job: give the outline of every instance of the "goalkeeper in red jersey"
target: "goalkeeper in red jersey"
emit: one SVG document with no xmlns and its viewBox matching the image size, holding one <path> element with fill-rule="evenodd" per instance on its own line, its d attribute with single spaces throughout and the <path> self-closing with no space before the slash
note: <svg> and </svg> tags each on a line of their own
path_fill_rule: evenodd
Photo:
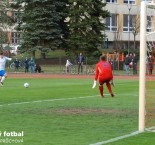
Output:
<svg viewBox="0 0 155 145">
<path fill-rule="evenodd" d="M 105 60 L 105 56 L 101 56 L 100 59 L 100 63 L 99 61 L 96 65 L 96 73 L 94 77 L 94 83 L 92 88 L 95 88 L 96 87 L 97 79 L 99 83 L 99 88 L 100 94 L 102 98 L 104 97 L 104 93 L 103 92 L 104 88 L 103 87 L 104 83 L 106 83 L 106 85 L 108 89 L 108 90 L 112 97 L 114 97 L 114 94 L 113 94 L 110 82 L 112 81 L 113 83 L 113 80 L 112 67 L 110 63 Z"/>
</svg>

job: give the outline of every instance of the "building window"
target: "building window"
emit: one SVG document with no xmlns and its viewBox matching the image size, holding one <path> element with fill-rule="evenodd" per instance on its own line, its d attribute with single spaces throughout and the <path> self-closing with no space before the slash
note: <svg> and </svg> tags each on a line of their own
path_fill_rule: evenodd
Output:
<svg viewBox="0 0 155 145">
<path fill-rule="evenodd" d="M 123 31 L 127 31 L 128 32 L 129 31 L 128 26 L 128 15 L 124 14 L 123 17 Z"/>
<path fill-rule="evenodd" d="M 136 15 L 130 15 L 130 18 L 129 18 L 129 15 L 125 14 L 123 15 L 123 30 L 125 32 L 133 31 L 134 27 L 136 25 L 135 23 L 139 23 L 136 21 Z M 130 19 L 130 20 L 129 20 Z"/>
<path fill-rule="evenodd" d="M 117 0 L 106 0 L 107 3 L 117 3 Z"/>
<path fill-rule="evenodd" d="M 148 2 L 152 2 L 152 0 L 142 0 Z"/>
<path fill-rule="evenodd" d="M 152 30 L 152 16 L 147 16 L 147 32 L 151 32 Z"/>
<path fill-rule="evenodd" d="M 135 4 L 135 0 L 124 0 L 124 3 L 127 4 Z"/>
<path fill-rule="evenodd" d="M 10 2 L 16 2 L 16 0 L 10 0 Z"/>
<path fill-rule="evenodd" d="M 111 14 L 111 17 L 107 17 L 106 20 L 105 25 L 106 23 L 106 30 L 111 31 L 117 31 L 117 14 Z"/>
<path fill-rule="evenodd" d="M 13 20 L 15 23 L 19 23 L 20 21 L 20 19 L 18 17 L 18 12 L 12 12 L 12 16 Z"/>
<path fill-rule="evenodd" d="M 18 44 L 20 43 L 20 33 L 16 32 L 12 32 L 12 44 L 15 44 L 13 45 Z"/>
</svg>

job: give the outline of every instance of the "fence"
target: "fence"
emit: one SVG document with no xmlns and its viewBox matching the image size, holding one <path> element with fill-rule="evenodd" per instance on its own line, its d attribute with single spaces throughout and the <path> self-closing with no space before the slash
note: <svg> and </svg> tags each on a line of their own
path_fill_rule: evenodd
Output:
<svg viewBox="0 0 155 145">
<path fill-rule="evenodd" d="M 59 74 L 66 74 L 66 69 L 65 65 L 41 65 L 42 72 L 44 73 Z M 83 65 L 83 72 L 80 74 L 95 74 L 95 67 L 91 65 Z M 6 71 L 11 73 L 18 72 L 23 72 L 23 73 L 25 72 L 25 68 L 23 67 L 24 68 L 19 68 L 17 72 L 17 69 L 15 72 L 15 69 L 9 68 L 11 67 L 7 65 L 6 67 Z M 73 68 L 70 69 L 68 73 L 73 74 L 77 74 L 78 72 L 78 65 L 74 65 Z M 29 67 L 29 71 L 30 73 L 30 69 Z"/>
<path fill-rule="evenodd" d="M 40 60 L 36 60 L 36 63 L 39 63 L 41 66 L 42 70 L 44 73 L 59 74 L 65 74 L 66 72 L 65 63 L 66 65 L 66 59 L 68 58 L 64 58 L 58 57 L 60 58 L 52 58 L 43 60 L 39 59 Z M 95 74 L 95 64 L 100 60 L 97 58 L 86 58 L 86 60 L 83 66 L 83 70 L 82 74 Z M 114 74 L 125 74 L 124 70 L 124 66 L 123 62 L 117 62 L 117 61 L 113 63 L 112 66 Z M 76 61 L 76 59 L 71 59 L 72 64 L 73 62 L 74 67 L 75 68 L 71 69 L 69 73 L 72 74 L 77 74 L 78 72 L 78 65 Z M 7 62 L 6 67 L 6 71 L 9 72 L 15 72 L 15 70 L 10 68 L 10 66 L 12 62 Z M 19 72 L 25 72 L 24 66 L 17 71 Z"/>
</svg>

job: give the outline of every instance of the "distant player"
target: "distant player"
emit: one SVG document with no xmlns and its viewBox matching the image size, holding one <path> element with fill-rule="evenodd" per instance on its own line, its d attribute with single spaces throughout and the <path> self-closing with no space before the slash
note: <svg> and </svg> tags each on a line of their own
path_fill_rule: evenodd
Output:
<svg viewBox="0 0 155 145">
<path fill-rule="evenodd" d="M 36 72 L 41 73 L 41 66 L 39 64 L 35 64 L 35 73 L 38 73 Z"/>
<path fill-rule="evenodd" d="M 68 58 L 66 61 L 66 66 L 65 64 L 66 68 L 66 73 L 69 73 L 71 69 L 71 68 L 73 65 Z"/>
<path fill-rule="evenodd" d="M 1 76 L 0 81 L 0 85 L 3 86 L 3 83 L 5 79 L 7 76 L 6 72 L 5 71 L 5 65 L 7 60 L 12 60 L 12 58 L 9 58 L 3 55 L 3 52 L 0 52 L 0 78 Z"/>
<path fill-rule="evenodd" d="M 104 93 L 103 92 L 104 88 L 103 87 L 104 83 L 106 83 L 106 85 L 108 89 L 108 90 L 112 97 L 114 97 L 114 94 L 113 94 L 110 82 L 113 81 L 113 77 L 111 64 L 105 60 L 105 56 L 101 56 L 100 59 L 100 63 L 99 61 L 96 65 L 96 73 L 94 77 L 94 83 L 92 88 L 95 88 L 96 87 L 97 79 L 99 82 L 99 88 L 100 94 L 102 98 L 104 97 Z"/>
</svg>

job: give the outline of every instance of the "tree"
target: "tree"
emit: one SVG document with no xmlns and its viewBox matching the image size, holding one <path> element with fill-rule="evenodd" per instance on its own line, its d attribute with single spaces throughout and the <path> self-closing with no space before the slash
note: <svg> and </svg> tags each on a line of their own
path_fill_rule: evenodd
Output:
<svg viewBox="0 0 155 145">
<path fill-rule="evenodd" d="M 8 44 L 8 46 L 11 42 L 11 40 L 9 36 L 10 36 L 9 34 L 13 28 L 14 24 L 14 22 L 11 14 L 10 13 L 10 9 L 11 9 L 10 5 L 9 0 L 1 0 L 0 3 L 0 49 L 3 49 L 3 45 L 1 44 Z"/>
<path fill-rule="evenodd" d="M 134 37 L 134 52 L 136 48 L 136 37 L 138 34 L 140 30 L 140 16 L 139 15 L 137 16 L 132 17 L 131 21 L 131 25 L 133 29 L 132 28 L 132 32 Z"/>
<path fill-rule="evenodd" d="M 70 50 L 76 52 L 74 53 L 79 53 L 79 51 L 90 53 L 91 53 L 97 50 L 98 46 L 102 43 L 105 36 L 104 36 L 103 32 L 105 29 L 105 24 L 103 23 L 103 19 L 109 16 L 109 12 L 103 8 L 106 6 L 106 3 L 103 3 L 102 0 L 69 0 L 68 3 L 67 7 L 68 11 L 68 19 L 67 23 L 69 30 L 67 41 L 67 46 L 68 46 L 67 50 Z"/>
<path fill-rule="evenodd" d="M 62 0 L 17 0 L 17 4 L 11 6 L 16 8 L 20 14 L 20 16 L 19 14 L 21 20 L 17 28 L 18 31 L 21 31 L 22 35 L 21 40 L 22 40 L 21 44 L 23 49 L 29 52 L 33 52 L 33 56 L 36 50 L 40 50 L 43 58 L 45 58 L 45 52 L 52 49 L 53 50 L 59 48 L 61 48 L 63 44 L 64 35 L 65 35 L 63 30 L 65 27 L 64 18 L 65 20 L 66 15 L 64 12 L 65 6 L 66 8 L 66 3 Z"/>
</svg>

